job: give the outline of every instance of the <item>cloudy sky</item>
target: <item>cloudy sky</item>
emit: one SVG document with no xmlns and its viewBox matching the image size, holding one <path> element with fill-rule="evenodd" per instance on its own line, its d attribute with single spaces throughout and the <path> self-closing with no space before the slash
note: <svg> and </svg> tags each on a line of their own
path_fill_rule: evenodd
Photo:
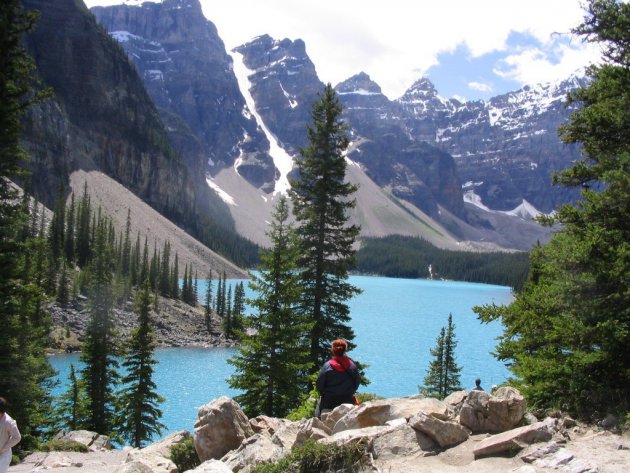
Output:
<svg viewBox="0 0 630 473">
<path fill-rule="evenodd" d="M 596 47 L 583 44 L 569 31 L 583 20 L 584 12 L 581 0 L 415 0 L 201 0 L 204 15 L 215 24 L 228 50 L 265 33 L 277 39 L 303 39 L 309 56 L 315 65 L 320 79 L 334 85 L 362 71 L 370 75 L 390 99 L 399 98 L 419 77 L 429 77 L 442 96 L 471 100 L 490 97 L 531 84 L 566 78 L 575 71 L 597 60 L 598 54 Z M 126 3 L 137 4 L 140 0 L 85 0 L 88 6 Z"/>
</svg>

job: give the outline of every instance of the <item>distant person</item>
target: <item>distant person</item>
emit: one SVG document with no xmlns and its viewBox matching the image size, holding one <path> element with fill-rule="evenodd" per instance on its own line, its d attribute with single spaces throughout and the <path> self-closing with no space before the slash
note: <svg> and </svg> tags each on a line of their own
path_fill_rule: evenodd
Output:
<svg viewBox="0 0 630 473">
<path fill-rule="evenodd" d="M 484 390 L 481 386 L 481 382 L 479 378 L 478 377 L 475 381 L 475 388 L 474 386 L 473 390 L 484 391 Z"/>
<path fill-rule="evenodd" d="M 21 439 L 21 435 L 17 427 L 15 420 L 10 417 L 6 412 L 7 401 L 4 398 L 0 397 L 0 473 L 7 473 L 12 457 L 12 448 L 19 443 Z"/>
<path fill-rule="evenodd" d="M 495 394 L 498 388 L 498 386 L 496 385 L 492 385 L 491 392 L 491 394 Z"/>
<path fill-rule="evenodd" d="M 342 339 L 337 339 L 332 342 L 331 349 L 333 357 L 322 366 L 316 383 L 316 387 L 321 397 L 320 404 L 320 412 L 329 411 L 340 405 L 345 403 L 354 404 L 354 395 L 357 390 L 360 383 L 359 375 L 357 367 L 353 360 L 346 356 L 348 345 L 346 341 Z"/>
</svg>

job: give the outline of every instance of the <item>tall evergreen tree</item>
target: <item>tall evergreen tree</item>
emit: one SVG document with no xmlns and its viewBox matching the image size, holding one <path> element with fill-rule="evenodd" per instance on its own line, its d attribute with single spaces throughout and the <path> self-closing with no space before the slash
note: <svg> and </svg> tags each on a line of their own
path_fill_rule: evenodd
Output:
<svg viewBox="0 0 630 473">
<path fill-rule="evenodd" d="M 70 369 L 68 389 L 58 397 L 56 401 L 55 420 L 55 428 L 58 430 L 63 429 L 70 431 L 81 430 L 85 428 L 87 424 L 88 414 L 86 407 L 85 393 L 84 388 L 76 375 L 74 364 L 71 364 Z"/>
<path fill-rule="evenodd" d="M 165 426 L 159 422 L 162 413 L 158 406 L 165 399 L 157 393 L 157 386 L 153 380 L 154 366 L 157 362 L 154 357 L 154 339 L 150 316 L 151 302 L 151 293 L 148 281 L 145 282 L 137 294 L 135 304 L 139 318 L 137 327 L 132 333 L 130 341 L 126 347 L 122 364 L 128 373 L 122 379 L 123 388 L 119 391 L 119 430 L 122 438 L 130 442 L 132 446 L 139 448 L 146 442 L 155 436 L 160 435 Z"/>
<path fill-rule="evenodd" d="M 569 102 L 581 104 L 561 133 L 564 142 L 583 144 L 583 158 L 555 177 L 557 184 L 582 188 L 582 199 L 574 205 L 563 205 L 551 220 L 563 225 L 549 243 L 531 252 L 529 280 L 510 306 L 488 306 L 475 309 L 484 321 L 500 320 L 505 327 L 496 351 L 498 358 L 507 362 L 515 377 L 513 381 L 532 402 L 543 406 L 562 405 L 578 415 L 600 410 L 628 412 L 630 395 L 630 248 L 630 96 L 630 4 L 611 0 L 590 0 L 585 20 L 574 32 L 602 45 L 603 64 L 589 67 L 590 83 L 571 95 Z"/>
<path fill-rule="evenodd" d="M 329 83 L 318 101 L 314 104 L 312 112 L 312 125 L 308 129 L 309 145 L 300 151 L 301 157 L 296 161 L 300 179 L 293 183 L 292 196 L 295 216 L 298 223 L 297 230 L 301 250 L 299 263 L 303 298 L 299 310 L 303 316 L 309 315 L 313 322 L 311 337 L 311 359 L 315 370 L 329 357 L 329 345 L 331 340 L 341 337 L 351 342 L 354 338 L 354 333 L 349 324 L 350 319 L 347 301 L 360 291 L 348 282 L 348 271 L 354 263 L 354 243 L 360 229 L 356 226 L 348 224 L 347 211 L 355 206 L 355 200 L 351 198 L 357 187 L 345 181 L 346 164 L 344 154 L 348 144 L 346 128 L 341 119 L 342 107 L 332 87 Z"/>
<path fill-rule="evenodd" d="M 87 181 L 84 185 L 83 193 L 78 206 L 77 216 L 76 243 L 76 255 L 78 266 L 82 268 L 89 263 L 91 255 L 91 228 L 90 224 L 92 217 L 91 202 L 87 187 Z"/>
<path fill-rule="evenodd" d="M 107 221 L 102 217 L 97 221 L 92 260 L 89 269 L 89 306 L 90 318 L 81 355 L 84 366 L 82 373 L 82 380 L 86 387 L 87 404 L 90 414 L 88 421 L 88 429 L 103 434 L 109 434 L 114 429 L 114 390 L 119 377 L 116 369 L 119 365 L 116 360 L 117 348 L 115 341 L 115 329 L 111 313 L 113 308 L 112 271 L 112 252 L 108 240 Z"/>
<path fill-rule="evenodd" d="M 75 217 L 76 207 L 74 193 L 71 193 L 71 203 L 66 215 L 65 241 L 64 242 L 64 252 L 66 260 L 70 263 L 73 263 L 75 259 Z"/>
<path fill-rule="evenodd" d="M 64 253 L 65 229 L 66 223 L 64 189 L 60 187 L 55 203 L 53 214 L 50 224 L 49 231 L 49 240 L 53 261 L 57 262 Z"/>
<path fill-rule="evenodd" d="M 128 211 L 125 228 L 124 235 L 120 242 L 121 246 L 121 272 L 124 276 L 128 276 L 130 274 L 131 258 L 131 242 L 130 237 L 131 225 L 131 221 L 130 208 Z"/>
<path fill-rule="evenodd" d="M 424 379 L 424 385 L 421 392 L 427 396 L 443 399 L 454 391 L 461 390 L 460 379 L 461 367 L 458 366 L 455 359 L 455 349 L 457 345 L 454 332 L 455 327 L 452 321 L 452 314 L 449 314 L 447 326 L 441 328 L 440 333 L 436 341 L 436 346 L 430 352 L 433 358 L 428 368 L 427 373 Z"/>
<path fill-rule="evenodd" d="M 208 273 L 207 280 L 207 287 L 204 305 L 204 314 L 206 326 L 209 331 L 210 329 L 211 318 L 212 306 L 212 300 L 213 302 L 212 293 L 212 270 L 210 269 Z"/>
<path fill-rule="evenodd" d="M 308 383 L 308 373 L 312 367 L 309 355 L 308 323 L 295 310 L 300 301 L 299 275 L 296 270 L 299 251 L 296 244 L 294 229 L 288 224 L 289 212 L 286 198 L 282 197 L 278 201 L 269 233 L 272 244 L 271 249 L 261 251 L 261 262 L 258 273 L 250 273 L 250 287 L 257 296 L 250 302 L 257 312 L 246 318 L 245 324 L 251 334 L 244 337 L 238 353 L 228 362 L 235 366 L 235 373 L 228 381 L 231 387 L 244 391 L 235 398 L 249 417 L 261 414 L 277 417 L 282 417 L 299 405 L 302 395 L 302 386 Z"/>
<path fill-rule="evenodd" d="M 33 12 L 25 12 L 19 0 L 5 0 L 0 7 L 0 114 L 0 269 L 0 393 L 11 402 L 11 414 L 17 421 L 23 436 L 22 445 L 26 449 L 33 446 L 32 437 L 37 436 L 50 406 L 50 378 L 53 374 L 44 352 L 44 335 L 48 335 L 47 318 L 41 309 L 42 288 L 24 269 L 32 263 L 26 263 L 24 243 L 18 237 L 22 225 L 29 220 L 10 180 L 15 180 L 23 174 L 20 166 L 26 155 L 20 144 L 21 125 L 20 120 L 25 110 L 43 96 L 34 94 L 31 87 L 35 76 L 33 62 L 21 45 L 21 36 L 33 27 L 36 17 Z"/>
<path fill-rule="evenodd" d="M 170 297 L 172 278 L 171 280 L 170 253 L 170 243 L 167 241 L 165 241 L 161 255 L 161 263 L 159 275 L 159 289 L 160 295 L 166 297 Z"/>
</svg>

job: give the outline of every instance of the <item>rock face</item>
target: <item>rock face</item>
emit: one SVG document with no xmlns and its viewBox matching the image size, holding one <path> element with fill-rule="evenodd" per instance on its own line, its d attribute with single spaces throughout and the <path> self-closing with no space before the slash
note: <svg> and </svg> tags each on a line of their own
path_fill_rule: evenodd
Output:
<svg viewBox="0 0 630 473">
<path fill-rule="evenodd" d="M 551 420 L 546 422 L 541 422 L 507 431 L 487 438 L 483 440 L 475 447 L 474 452 L 475 458 L 511 451 L 517 451 L 530 444 L 547 441 L 551 439 L 555 421 Z"/>
<path fill-rule="evenodd" d="M 468 200 L 472 202 L 475 196 L 480 198 L 482 204 L 492 209 L 510 211 L 527 202 L 541 212 L 550 212 L 559 204 L 576 199 L 578 193 L 551 185 L 551 175 L 553 171 L 567 168 L 579 155 L 578 147 L 563 145 L 557 135 L 557 128 L 566 121 L 572 109 L 563 107 L 567 93 L 585 82 L 582 78 L 572 77 L 559 83 L 528 86 L 520 90 L 495 97 L 487 101 L 461 102 L 440 97 L 433 84 L 427 79 L 419 79 L 397 102 L 403 109 L 404 120 L 411 134 L 436 146 L 454 157 Z"/>
<path fill-rule="evenodd" d="M 94 18 L 81 2 L 66 0 L 51 2 L 43 0 L 26 0 L 23 7 L 41 12 L 35 29 L 25 36 L 25 46 L 33 58 L 43 84 L 53 89 L 54 97 L 30 109 L 24 121 L 24 143 L 31 157 L 32 187 L 35 196 L 51 209 L 59 188 L 68 188 L 68 176 L 77 170 L 99 170 L 113 178 L 163 215 L 206 243 L 209 229 L 218 227 L 217 242 L 236 238 L 233 220 L 225 203 L 209 189 L 204 174 L 186 165 L 170 144 L 167 129 L 135 69 L 119 46 L 99 27 Z"/>
<path fill-rule="evenodd" d="M 433 218 L 439 220 L 439 204 L 457 216 L 465 218 L 461 186 L 453 158 L 448 154 L 408 133 L 404 123 L 401 119 L 401 108 L 395 103 L 391 102 L 383 95 L 379 86 L 371 80 L 367 74 L 361 73 L 339 84 L 335 88 L 344 107 L 344 116 L 352 128 L 352 137 L 354 144 L 347 156 L 352 160 L 361 163 L 366 169 L 367 174 L 380 186 L 391 188 L 394 195 L 410 202 Z"/>
<path fill-rule="evenodd" d="M 218 459 L 231 450 L 238 448 L 242 441 L 254 434 L 247 418 L 236 402 L 225 396 L 200 407 L 197 421 L 194 430 L 194 443 L 197 454 L 202 462 L 209 459 Z"/>
<path fill-rule="evenodd" d="M 202 176 L 215 173 L 239 159 L 239 168 L 244 177 L 257 187 L 274 180 L 275 168 L 269 154 L 269 142 L 260 130 L 254 117 L 248 110 L 233 71 L 232 58 L 228 55 L 213 23 L 204 18 L 199 0 L 167 0 L 159 3 L 147 2 L 137 6 L 124 5 L 92 8 L 95 17 L 122 46 L 137 68 L 150 95 L 169 129 L 170 138 L 191 169 Z"/>
</svg>

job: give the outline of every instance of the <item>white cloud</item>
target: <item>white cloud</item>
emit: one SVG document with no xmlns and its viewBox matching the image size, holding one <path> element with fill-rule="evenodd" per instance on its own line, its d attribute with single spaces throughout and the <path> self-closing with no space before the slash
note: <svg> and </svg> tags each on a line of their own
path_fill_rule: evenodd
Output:
<svg viewBox="0 0 630 473">
<path fill-rule="evenodd" d="M 527 49 L 506 57 L 498 67 L 494 69 L 495 74 L 503 78 L 515 80 L 522 84 L 532 84 L 547 81 L 556 78 L 565 78 L 579 69 L 593 62 L 597 61 L 600 55 L 598 50 L 592 46 L 583 45 L 579 48 L 573 48 L 566 45 L 561 45 L 554 49 L 553 54 L 561 60 L 556 62 L 551 59 L 550 51 L 544 51 L 538 48 Z"/>
<path fill-rule="evenodd" d="M 492 92 L 493 88 L 492 85 L 486 83 L 482 83 L 474 81 L 468 83 L 468 87 L 472 90 L 475 90 L 483 92 Z"/>
</svg>

